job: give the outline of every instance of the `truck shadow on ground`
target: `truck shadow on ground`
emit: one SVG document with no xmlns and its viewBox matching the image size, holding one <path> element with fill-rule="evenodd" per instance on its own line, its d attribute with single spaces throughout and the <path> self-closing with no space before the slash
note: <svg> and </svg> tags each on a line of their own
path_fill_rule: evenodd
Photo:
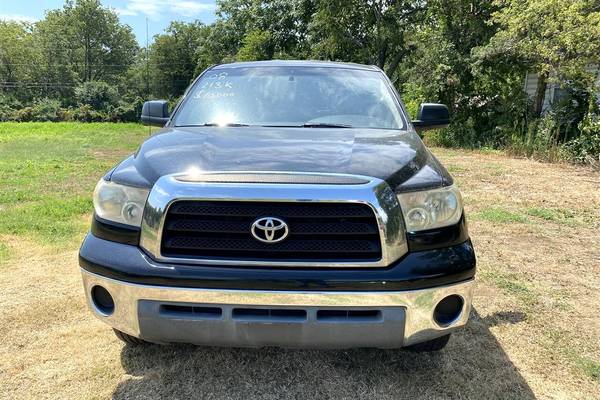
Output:
<svg viewBox="0 0 600 400">
<path fill-rule="evenodd" d="M 474 310 L 468 327 L 454 334 L 445 350 L 438 353 L 415 353 L 399 350 L 362 349 L 342 351 L 291 350 L 273 349 L 233 349 L 197 347 L 186 345 L 135 347 L 125 346 L 120 357 L 124 368 L 130 376 L 119 384 L 113 394 L 113 399 L 152 398 L 207 398 L 214 399 L 291 398 L 298 399 L 347 398 L 390 399 L 424 397 L 429 398 L 509 398 L 534 399 L 534 394 L 490 331 L 491 326 L 502 324 L 515 324 L 524 320 L 524 314 L 517 312 L 501 312 L 482 318 Z"/>
</svg>

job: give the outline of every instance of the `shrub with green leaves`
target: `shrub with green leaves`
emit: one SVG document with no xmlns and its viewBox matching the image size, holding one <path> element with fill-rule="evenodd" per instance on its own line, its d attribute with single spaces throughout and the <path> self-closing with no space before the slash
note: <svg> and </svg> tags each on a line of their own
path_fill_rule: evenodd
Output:
<svg viewBox="0 0 600 400">
<path fill-rule="evenodd" d="M 106 114 L 95 110 L 90 104 L 85 104 L 80 106 L 73 109 L 73 118 L 75 121 L 86 122 L 98 122 L 107 121 L 108 119 Z"/>
<path fill-rule="evenodd" d="M 0 95 L 0 122 L 10 121 L 14 118 L 14 114 L 16 110 L 22 109 L 22 104 L 18 100 L 13 97 L 4 95 Z"/>
<path fill-rule="evenodd" d="M 594 114 L 596 115 L 589 115 L 580 123 L 579 128 L 581 132 L 580 136 L 566 143 L 563 148 L 568 158 L 572 161 L 578 163 L 589 163 L 597 165 L 600 165 L 600 115 Z"/>
<path fill-rule="evenodd" d="M 39 122 L 55 122 L 60 120 L 61 104 L 59 100 L 53 99 L 45 98 L 35 102 L 32 108 L 32 121 Z"/>
<path fill-rule="evenodd" d="M 79 105 L 88 105 L 97 110 L 105 110 L 109 107 L 116 106 L 118 99 L 118 92 L 116 88 L 106 82 L 100 81 L 91 81 L 80 84 L 75 90 L 75 98 Z"/>
</svg>

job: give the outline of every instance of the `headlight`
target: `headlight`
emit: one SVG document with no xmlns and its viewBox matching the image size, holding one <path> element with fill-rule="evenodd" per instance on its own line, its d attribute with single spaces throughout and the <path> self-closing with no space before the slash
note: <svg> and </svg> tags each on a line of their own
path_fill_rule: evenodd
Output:
<svg viewBox="0 0 600 400">
<path fill-rule="evenodd" d="M 124 224 L 140 227 L 144 207 L 149 194 L 149 190 L 122 185 L 101 179 L 96 186 L 93 197 L 94 208 L 97 216 L 104 219 Z"/>
<path fill-rule="evenodd" d="M 414 192 L 400 193 L 398 197 L 404 217 L 406 228 L 408 232 L 427 230 L 455 224 L 460 220 L 463 208 L 461 195 L 457 187 L 453 185 L 448 187 L 437 189 Z"/>
</svg>

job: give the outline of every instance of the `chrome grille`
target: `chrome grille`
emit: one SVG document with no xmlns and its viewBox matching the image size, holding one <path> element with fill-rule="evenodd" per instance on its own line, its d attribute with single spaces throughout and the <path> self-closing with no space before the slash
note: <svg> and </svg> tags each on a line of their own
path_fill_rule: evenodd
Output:
<svg viewBox="0 0 600 400">
<path fill-rule="evenodd" d="M 354 175 L 249 171 L 242 173 L 252 175 L 252 181 L 235 182 L 240 179 L 238 172 L 211 172 L 219 177 L 218 182 L 200 176 L 193 179 L 181 174 L 169 175 L 159 178 L 150 192 L 143 215 L 139 245 L 152 259 L 159 262 L 239 267 L 352 268 L 386 267 L 401 257 L 408 251 L 402 215 L 396 196 L 386 182 L 377 178 Z M 281 248 L 273 247 L 276 243 L 261 244 L 248 241 L 251 220 L 262 217 L 287 218 L 294 229 L 285 240 L 281 240 Z M 272 205 L 285 205 L 287 214 L 275 214 Z M 352 258 L 339 256 L 348 249 L 355 250 Z M 292 247 L 294 238 L 303 239 L 303 246 Z M 231 253 L 234 246 L 239 246 L 240 253 Z"/>
<path fill-rule="evenodd" d="M 342 203 L 253 202 L 223 201 L 177 201 L 172 204 L 167 213 L 163 230 L 161 251 L 162 255 L 171 257 L 218 258 L 272 261 L 276 260 L 299 261 L 308 260 L 331 261 L 375 261 L 381 259 L 381 245 L 377 221 L 372 208 L 368 204 Z M 288 225 L 290 233 L 286 239 L 277 243 L 264 243 L 253 238 L 250 232 L 251 224 L 258 218 L 266 216 L 276 217 L 285 221 Z"/>
</svg>

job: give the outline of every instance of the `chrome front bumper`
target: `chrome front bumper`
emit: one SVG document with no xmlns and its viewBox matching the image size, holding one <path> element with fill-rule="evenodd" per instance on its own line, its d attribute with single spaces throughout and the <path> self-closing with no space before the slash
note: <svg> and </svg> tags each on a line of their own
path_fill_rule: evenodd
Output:
<svg viewBox="0 0 600 400">
<path fill-rule="evenodd" d="M 470 313 L 474 281 L 470 280 L 452 285 L 419 290 L 384 292 L 264 291 L 184 288 L 133 284 L 104 277 L 82 270 L 84 287 L 89 307 L 98 318 L 114 328 L 134 336 L 156 343 L 185 342 L 206 345 L 253 347 L 267 346 L 332 348 L 365 347 L 396 348 L 434 339 L 466 324 Z M 232 312 L 237 306 L 246 309 L 262 309 L 269 308 L 302 310 L 306 318 L 299 320 L 254 317 L 250 318 L 235 318 Z M 454 321 L 443 326 L 438 325 L 433 319 L 433 311 L 438 302 L 449 295 L 459 295 L 463 301 L 462 311 Z M 379 317 L 373 319 L 339 320 L 319 320 L 316 314 L 322 310 L 350 310 L 377 309 Z M 114 299 L 114 311 L 108 316 L 95 306 L 91 296 L 92 288 L 97 285 L 104 287 Z M 217 318 L 213 316 L 205 317 L 201 314 L 162 313 L 164 305 L 215 308 L 223 311 Z"/>
</svg>

